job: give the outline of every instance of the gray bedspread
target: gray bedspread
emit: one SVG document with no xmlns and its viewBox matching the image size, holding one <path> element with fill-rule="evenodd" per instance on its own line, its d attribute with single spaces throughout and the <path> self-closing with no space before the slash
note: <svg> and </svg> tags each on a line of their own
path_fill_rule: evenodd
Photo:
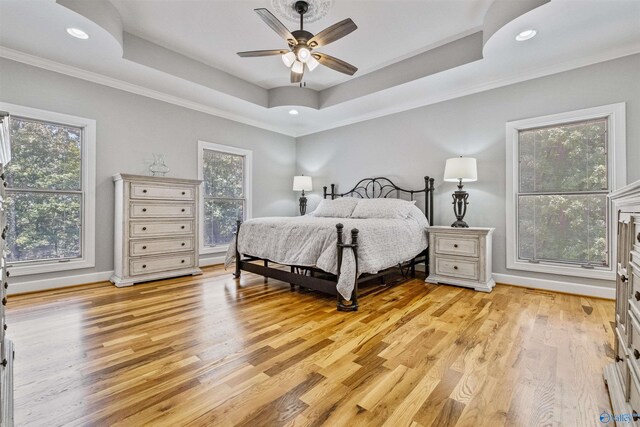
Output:
<svg viewBox="0 0 640 427">
<path fill-rule="evenodd" d="M 251 219 L 241 225 L 239 237 L 239 252 L 245 255 L 268 259 L 280 264 L 315 267 L 333 274 L 337 274 L 337 236 L 335 224 L 342 223 L 344 227 L 344 242 L 350 244 L 352 228 L 359 229 L 358 244 L 358 272 L 352 250 L 345 248 L 337 290 L 348 301 L 353 291 L 356 274 L 375 273 L 411 259 L 423 251 L 428 245 L 426 230 L 429 221 L 422 214 L 403 219 L 364 219 L 342 218 L 322 218 L 309 215 L 301 217 L 272 217 Z M 224 266 L 229 266 L 235 260 L 235 240 L 229 246 Z"/>
</svg>

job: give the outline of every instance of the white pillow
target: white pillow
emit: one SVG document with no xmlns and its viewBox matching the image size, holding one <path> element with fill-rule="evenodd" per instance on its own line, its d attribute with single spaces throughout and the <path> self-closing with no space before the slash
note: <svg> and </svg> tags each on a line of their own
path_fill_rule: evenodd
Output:
<svg viewBox="0 0 640 427">
<path fill-rule="evenodd" d="M 358 200 L 358 203 L 351 215 L 352 218 L 373 218 L 396 219 L 403 219 L 408 217 L 411 210 L 415 203 L 415 201 L 408 201 L 399 199 L 383 198 L 379 198 L 375 199 L 364 199 Z"/>
<path fill-rule="evenodd" d="M 343 198 L 338 198 L 334 200 L 326 199 L 322 199 L 315 211 L 313 212 L 313 216 L 320 217 L 349 218 L 358 202 L 358 200 L 350 197 L 345 197 Z"/>
</svg>

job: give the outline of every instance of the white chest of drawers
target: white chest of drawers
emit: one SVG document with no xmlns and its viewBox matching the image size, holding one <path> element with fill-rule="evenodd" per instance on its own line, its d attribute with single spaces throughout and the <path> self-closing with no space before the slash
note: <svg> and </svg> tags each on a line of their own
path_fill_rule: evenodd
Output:
<svg viewBox="0 0 640 427">
<path fill-rule="evenodd" d="M 187 275 L 201 274 L 198 264 L 199 253 L 198 226 L 200 180 L 193 180 L 123 174 L 118 174 L 113 177 L 115 184 L 115 201 L 114 274 L 110 280 L 118 287 L 129 286 L 140 282 Z"/>
<path fill-rule="evenodd" d="M 473 288 L 478 291 L 490 292 L 495 285 L 492 275 L 492 238 L 493 228 L 470 227 L 466 228 L 455 228 L 448 226 L 434 226 L 428 227 L 429 237 L 429 267 L 430 273 L 425 281 L 429 283 L 442 283 Z"/>
<path fill-rule="evenodd" d="M 617 245 L 614 258 L 616 270 L 616 289 L 615 326 L 613 340 L 615 361 L 605 367 L 604 374 L 614 414 L 625 414 L 620 420 L 615 420 L 616 426 L 640 425 L 640 180 L 612 193 L 609 199 L 614 203 L 617 215 Z"/>
</svg>

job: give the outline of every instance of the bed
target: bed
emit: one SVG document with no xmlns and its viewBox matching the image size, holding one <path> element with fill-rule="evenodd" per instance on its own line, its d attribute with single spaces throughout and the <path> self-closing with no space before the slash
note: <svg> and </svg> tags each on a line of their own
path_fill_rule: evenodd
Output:
<svg viewBox="0 0 640 427">
<path fill-rule="evenodd" d="M 301 217 L 273 217 L 252 219 L 242 223 L 238 220 L 236 236 L 230 245 L 225 264 L 230 265 L 235 260 L 235 277 L 239 278 L 243 270 L 290 283 L 292 288 L 298 286 L 337 296 L 337 310 L 342 311 L 358 311 L 358 285 L 376 279 L 383 283 L 386 276 L 399 271 L 405 276 L 415 276 L 416 265 L 423 263 L 428 274 L 428 244 L 426 227 L 433 224 L 433 202 L 434 178 L 424 177 L 425 187 L 416 191 L 402 188 L 384 177 L 362 179 L 349 192 L 337 193 L 333 183 L 330 192 L 324 187 L 323 197 L 325 206 L 348 205 L 354 204 L 353 216 L 344 217 L 320 216 L 320 209 Z M 401 205 L 401 216 L 375 210 L 387 205 L 393 213 Z M 422 200 L 423 212 L 415 204 Z M 397 203 L 390 199 L 406 200 Z"/>
</svg>

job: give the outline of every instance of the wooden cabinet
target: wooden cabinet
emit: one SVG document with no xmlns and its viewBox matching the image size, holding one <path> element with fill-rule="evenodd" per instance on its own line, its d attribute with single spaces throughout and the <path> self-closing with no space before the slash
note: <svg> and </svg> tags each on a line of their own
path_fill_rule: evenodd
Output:
<svg viewBox="0 0 640 427">
<path fill-rule="evenodd" d="M 198 225 L 199 209 L 199 191 L 201 181 L 158 177 L 119 174 L 114 176 L 115 188 L 115 204 L 114 271 L 111 281 L 117 286 L 127 286 L 146 281 L 202 273 L 198 267 L 199 247 Z"/>
<path fill-rule="evenodd" d="M 621 414 L 634 419 L 636 424 L 640 426 L 640 374 L 640 180 L 611 194 L 610 198 L 615 207 L 617 215 L 617 243 L 614 256 L 616 271 L 616 291 L 614 353 L 615 361 L 605 367 L 604 376 L 608 388 L 614 414 Z M 617 425 L 630 425 L 626 419 L 622 419 Z"/>
<path fill-rule="evenodd" d="M 495 285 L 492 275 L 492 253 L 491 249 L 493 228 L 472 227 L 468 228 L 454 228 L 446 226 L 428 226 L 429 239 L 430 274 L 425 282 L 434 283 L 441 283 L 469 287 L 481 291 L 490 292 Z"/>
<path fill-rule="evenodd" d="M 4 168 L 11 158 L 11 152 L 8 134 L 8 114 L 0 111 L 0 234 L 0 320 L 0 427 L 10 427 L 14 425 L 13 416 L 13 382 L 14 348 L 13 343 L 6 334 L 11 332 L 10 326 L 6 322 L 5 309 L 8 302 L 7 297 L 9 272 L 7 270 L 7 264 L 5 258 L 5 245 L 8 231 L 7 226 L 6 214 L 5 173 Z"/>
</svg>

